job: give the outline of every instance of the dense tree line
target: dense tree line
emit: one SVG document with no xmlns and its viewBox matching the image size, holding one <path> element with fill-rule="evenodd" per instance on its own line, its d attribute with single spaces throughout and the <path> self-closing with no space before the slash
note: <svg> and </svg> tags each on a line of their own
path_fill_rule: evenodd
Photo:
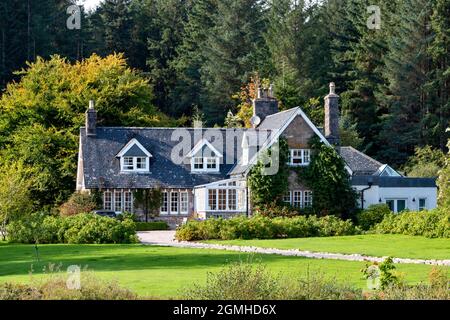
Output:
<svg viewBox="0 0 450 320">
<path fill-rule="evenodd" d="M 317 116 L 329 82 L 334 81 L 341 96 L 342 115 L 346 127 L 356 131 L 353 136 L 364 151 L 384 162 L 397 166 L 402 166 L 418 147 L 428 146 L 445 151 L 450 114 L 450 65 L 450 0 L 323 0 L 105 0 L 94 12 L 83 12 L 81 30 L 66 29 L 67 7 L 74 1 L 68 0 L 4 0 L 0 5 L 0 73 L 2 86 L 19 78 L 12 73 L 40 57 L 48 58 L 54 53 L 73 61 L 87 58 L 94 52 L 102 56 L 116 52 L 123 52 L 128 64 L 148 79 L 153 89 L 152 104 L 170 116 L 192 115 L 194 109 L 201 109 L 209 125 L 223 124 L 228 110 L 238 115 L 243 101 L 236 97 L 252 78 L 269 79 L 275 83 L 276 93 L 284 109 L 299 105 Z M 379 28 L 369 28 L 368 23 L 373 13 L 367 10 L 370 5 L 378 5 L 381 15 Z"/>
</svg>

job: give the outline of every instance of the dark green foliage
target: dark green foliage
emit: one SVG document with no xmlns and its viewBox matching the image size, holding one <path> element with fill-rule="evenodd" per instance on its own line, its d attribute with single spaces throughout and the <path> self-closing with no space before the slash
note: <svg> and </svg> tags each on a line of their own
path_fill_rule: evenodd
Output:
<svg viewBox="0 0 450 320">
<path fill-rule="evenodd" d="M 364 230 L 368 230 L 377 224 L 383 221 L 384 217 L 392 213 L 389 208 L 386 204 L 379 204 L 377 205 L 371 205 L 368 209 L 364 210 L 358 214 L 357 218 L 359 226 Z"/>
<path fill-rule="evenodd" d="M 439 175 L 439 171 L 445 166 L 445 154 L 441 150 L 433 148 L 429 146 L 422 147 L 424 148 L 417 147 L 413 156 L 409 157 L 407 163 L 404 165 L 403 170 L 407 176 L 412 177 L 436 177 Z"/>
<path fill-rule="evenodd" d="M 146 222 L 148 222 L 148 218 L 149 214 L 156 216 L 160 207 L 162 203 L 162 192 L 160 188 L 155 188 L 151 189 L 140 189 L 134 192 L 134 198 L 136 206 L 143 206 L 144 212 L 146 218 Z"/>
<path fill-rule="evenodd" d="M 299 216 L 290 218 L 286 217 L 269 218 L 264 216 L 256 215 L 251 218 L 247 218 L 242 216 L 232 218 L 227 220 L 221 219 L 211 219 L 204 221 L 190 221 L 177 229 L 176 236 L 176 240 L 187 241 L 217 239 L 227 240 L 240 239 L 263 239 L 286 238 L 321 237 L 334 236 L 353 235 L 359 232 L 355 227 L 350 220 L 344 221 L 333 216 L 329 216 L 321 218 L 314 216 Z"/>
<path fill-rule="evenodd" d="M 266 205 L 274 202 L 282 205 L 282 196 L 288 191 L 288 183 L 289 169 L 287 164 L 289 151 L 286 139 L 284 138 L 280 138 L 278 143 L 276 143 L 265 153 L 261 157 L 256 165 L 251 170 L 249 174 L 248 183 L 251 190 L 251 196 L 253 205 Z M 264 174 L 274 168 L 274 169 L 278 169 L 276 173 Z"/>
<path fill-rule="evenodd" d="M 169 228 L 168 224 L 166 222 L 162 221 L 159 221 L 155 222 L 136 222 L 136 231 L 143 231 L 162 230 L 168 230 Z"/>
<path fill-rule="evenodd" d="M 332 214 L 336 214 L 344 219 L 351 218 L 356 208 L 356 194 L 350 184 L 349 175 L 345 167 L 345 163 L 333 147 L 327 146 L 323 144 L 317 145 L 312 142 L 309 144 L 315 145 L 315 149 L 309 167 L 299 168 L 299 181 L 306 184 L 309 189 L 313 192 L 313 204 L 312 209 L 318 215 L 323 216 Z"/>
<path fill-rule="evenodd" d="M 403 212 L 399 214 L 387 214 L 382 221 L 373 228 L 377 233 L 388 234 L 401 234 L 417 236 L 424 236 L 430 238 L 450 238 L 450 210 L 443 208 L 428 211 L 412 212 Z"/>
<path fill-rule="evenodd" d="M 13 221 L 7 226 L 8 236 L 8 241 L 15 243 L 37 243 L 41 244 L 54 243 L 85 244 L 126 243 L 132 243 L 137 242 L 135 233 L 136 229 L 135 223 L 129 219 L 118 220 L 93 214 L 82 214 L 66 217 L 50 216 L 43 213 L 36 213 L 19 220 Z"/>
</svg>

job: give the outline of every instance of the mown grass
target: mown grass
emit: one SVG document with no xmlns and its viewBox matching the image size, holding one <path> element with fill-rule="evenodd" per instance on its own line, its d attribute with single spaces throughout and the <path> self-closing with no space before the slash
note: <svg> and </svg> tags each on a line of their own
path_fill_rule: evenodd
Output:
<svg viewBox="0 0 450 320">
<path fill-rule="evenodd" d="M 210 243 L 214 243 L 271 248 L 288 249 L 297 249 L 309 251 L 352 254 L 357 253 L 369 256 L 376 256 L 380 257 L 387 256 L 402 258 L 429 259 L 450 259 L 450 239 L 432 239 L 423 237 L 415 236 L 380 234 L 369 234 L 365 235 L 335 237 L 313 238 L 278 239 L 272 240 L 230 240 L 224 241 L 216 240 L 204 241 Z"/>
<path fill-rule="evenodd" d="M 92 271 L 100 278 L 107 280 L 117 280 L 119 284 L 132 290 L 142 296 L 162 298 L 174 298 L 178 296 L 181 288 L 185 288 L 195 283 L 205 283 L 207 272 L 215 272 L 220 270 L 222 266 L 232 261 L 246 261 L 250 258 L 254 261 L 261 261 L 271 272 L 291 277 L 304 275 L 309 271 L 319 270 L 326 275 L 352 284 L 361 288 L 365 287 L 365 283 L 360 272 L 365 263 L 344 261 L 307 259 L 298 257 L 286 257 L 274 255 L 249 255 L 236 252 L 146 246 L 138 244 L 134 245 L 43 245 L 39 246 L 39 263 L 33 245 L 19 245 L 0 243 L 0 282 L 7 282 L 12 281 L 25 283 L 30 281 L 29 271 L 33 268 L 33 277 L 44 277 L 43 270 L 49 263 L 60 264 L 62 272 L 70 265 L 79 265 Z M 416 283 L 427 280 L 428 274 L 432 267 L 425 265 L 398 265 L 398 270 L 405 274 L 405 279 L 410 283 Z"/>
</svg>

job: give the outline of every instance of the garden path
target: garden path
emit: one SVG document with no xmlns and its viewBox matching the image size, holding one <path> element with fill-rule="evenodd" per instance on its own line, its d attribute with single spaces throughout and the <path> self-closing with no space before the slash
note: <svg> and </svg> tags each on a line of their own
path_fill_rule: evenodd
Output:
<svg viewBox="0 0 450 320">
<path fill-rule="evenodd" d="M 137 233 L 142 244 L 147 245 L 166 246 L 186 248 L 208 249 L 236 251 L 249 253 L 266 254 L 273 254 L 285 256 L 296 256 L 308 258 L 321 259 L 346 260 L 349 261 L 363 261 L 380 262 L 384 261 L 386 257 L 379 257 L 367 256 L 359 254 L 348 254 L 321 252 L 304 251 L 297 249 L 283 249 L 267 248 L 244 246 L 225 245 L 196 242 L 177 241 L 174 237 L 176 231 L 147 231 Z M 420 259 L 398 258 L 394 257 L 392 262 L 403 264 L 422 264 L 446 266 L 450 266 L 450 260 L 430 260 Z"/>
</svg>

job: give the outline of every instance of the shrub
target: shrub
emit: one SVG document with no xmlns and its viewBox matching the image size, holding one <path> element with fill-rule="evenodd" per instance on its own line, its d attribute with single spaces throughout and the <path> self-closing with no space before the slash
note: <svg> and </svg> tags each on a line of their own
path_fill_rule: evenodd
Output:
<svg viewBox="0 0 450 320">
<path fill-rule="evenodd" d="M 93 214 L 82 214 L 66 217 L 50 216 L 40 213 L 30 215 L 27 219 L 14 221 L 8 225 L 8 239 L 10 242 L 23 243 L 59 243 L 82 244 L 126 243 L 133 243 L 138 241 L 135 234 L 136 228 L 135 223 L 129 219 L 118 220 Z"/>
<path fill-rule="evenodd" d="M 383 221 L 384 217 L 392 213 L 389 208 L 386 204 L 378 204 L 376 205 L 372 205 L 367 209 L 359 213 L 358 218 L 358 223 L 361 228 L 366 231 L 370 229 L 375 225 Z"/>
<path fill-rule="evenodd" d="M 197 300 L 264 300 L 275 299 L 280 295 L 281 287 L 277 278 L 270 274 L 263 265 L 254 266 L 249 263 L 238 262 L 233 263 L 216 273 L 208 273 L 205 285 L 194 284 L 182 292 L 182 296 L 186 299 Z"/>
<path fill-rule="evenodd" d="M 175 235 L 177 240 L 186 241 L 216 239 L 228 240 L 237 239 L 262 239 L 283 238 L 306 237 L 339 236 L 357 234 L 359 231 L 350 220 L 345 221 L 333 216 L 318 218 L 314 216 L 307 217 L 303 216 L 298 216 L 290 218 L 286 217 L 269 218 L 261 215 L 256 215 L 250 218 L 240 216 L 225 220 L 223 219 L 211 219 L 203 221 L 190 221 L 186 224 L 178 228 Z"/>
<path fill-rule="evenodd" d="M 107 282 L 99 280 L 91 274 L 82 273 L 82 285 L 80 289 L 68 289 L 65 277 L 61 276 L 53 276 L 39 283 L 35 283 L 27 285 L 8 283 L 0 284 L 0 300 L 133 300 L 137 299 L 137 295 L 129 290 L 121 287 L 116 282 Z"/>
<path fill-rule="evenodd" d="M 168 224 L 166 222 L 162 221 L 159 221 L 155 222 L 136 222 L 136 231 L 143 231 L 162 230 L 168 230 L 169 228 Z"/>
<path fill-rule="evenodd" d="M 272 218 L 277 217 L 290 217 L 299 215 L 299 212 L 297 211 L 293 208 L 287 205 L 280 205 L 275 202 L 273 202 L 269 204 L 256 206 L 254 209 L 255 214 Z"/>
<path fill-rule="evenodd" d="M 74 192 L 71 196 L 66 203 L 62 204 L 60 208 L 60 214 L 63 216 L 70 216 L 78 214 L 92 211 L 96 209 L 98 205 L 97 200 L 95 195 L 87 192 Z"/>
<path fill-rule="evenodd" d="M 376 225 L 375 224 L 374 230 L 379 233 L 386 234 L 386 233 L 393 234 L 401 234 L 417 236 L 423 236 L 431 238 L 450 238 L 450 211 L 441 208 L 428 211 L 412 212 L 405 212 L 398 214 L 389 214 L 384 217 L 383 221 Z"/>
<path fill-rule="evenodd" d="M 247 262 L 236 262 L 224 267 L 218 273 L 208 273 L 205 285 L 194 284 L 184 290 L 181 294 L 183 298 L 193 300 L 304 300 L 347 299 L 362 299 L 361 291 L 339 283 L 332 279 L 327 279 L 319 273 L 308 273 L 307 276 L 297 279 L 290 279 L 284 278 L 279 275 L 274 275 L 267 270 L 264 265 Z"/>
<path fill-rule="evenodd" d="M 193 300 L 365 300 L 398 300 L 402 299 L 413 300 L 435 299 L 442 300 L 450 300 L 449 282 L 446 269 L 431 271 L 430 276 L 430 284 L 422 283 L 418 285 L 409 286 L 392 277 L 392 261 L 386 261 L 387 270 L 382 271 L 391 276 L 386 277 L 385 285 L 382 289 L 370 291 L 364 291 L 346 283 L 342 283 L 333 278 L 327 278 L 320 272 L 308 270 L 306 276 L 295 278 L 272 274 L 262 265 L 249 262 L 235 262 L 223 267 L 220 271 L 208 274 L 204 286 L 196 283 L 181 291 L 182 298 Z"/>
</svg>

